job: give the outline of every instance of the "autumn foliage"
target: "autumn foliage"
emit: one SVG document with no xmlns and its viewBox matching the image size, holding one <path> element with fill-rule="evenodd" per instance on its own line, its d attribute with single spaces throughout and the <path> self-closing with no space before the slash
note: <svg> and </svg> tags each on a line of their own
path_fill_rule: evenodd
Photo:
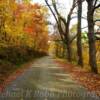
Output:
<svg viewBox="0 0 100 100">
<path fill-rule="evenodd" d="M 48 36 L 47 19 L 46 21 L 47 14 L 47 10 L 46 8 L 42 6 L 37 4 L 23 3 L 20 4 L 16 2 L 13 0 L 0 0 L 0 69 L 2 69 L 2 66 L 6 66 L 5 68 L 8 66 L 10 70 L 13 63 L 15 65 L 19 65 L 19 64 L 34 58 L 35 57 L 39 57 L 46 54 L 47 53 L 48 45 Z M 7 65 L 5 65 L 6 63 L 7 61 Z"/>
</svg>

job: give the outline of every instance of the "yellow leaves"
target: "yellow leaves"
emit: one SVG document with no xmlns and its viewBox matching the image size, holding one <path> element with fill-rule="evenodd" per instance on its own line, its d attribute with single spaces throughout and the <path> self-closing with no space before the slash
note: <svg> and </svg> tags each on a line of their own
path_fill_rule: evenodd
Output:
<svg viewBox="0 0 100 100">
<path fill-rule="evenodd" d="M 3 20 L 4 28 L 3 32 L 7 34 L 8 39 L 5 39 L 5 41 L 8 40 L 6 41 L 14 45 L 22 45 L 33 48 L 34 47 L 38 48 L 38 50 L 41 49 L 39 50 L 43 50 L 45 51 L 47 47 L 48 37 L 48 30 L 45 17 L 46 17 L 47 11 L 47 9 L 46 8 L 41 6 L 37 4 L 32 5 L 28 3 L 28 4 L 25 3 L 21 4 L 14 3 L 16 2 L 13 0 L 7 0 L 10 2 L 8 2 L 5 0 L 6 1 L 1 3 L 3 4 L 0 4 L 0 7 L 4 21 Z"/>
<path fill-rule="evenodd" d="M 17 5 L 14 0 L 10 0 L 9 5 L 11 10 L 15 11 L 17 9 Z"/>
<path fill-rule="evenodd" d="M 34 41 L 33 38 L 29 38 L 28 40 L 26 40 L 27 47 L 28 45 L 31 49 L 34 45 Z"/>
</svg>

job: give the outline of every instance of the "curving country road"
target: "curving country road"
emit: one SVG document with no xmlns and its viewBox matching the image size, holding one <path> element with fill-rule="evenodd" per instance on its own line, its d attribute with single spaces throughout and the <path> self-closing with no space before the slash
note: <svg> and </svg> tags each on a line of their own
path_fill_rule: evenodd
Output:
<svg viewBox="0 0 100 100">
<path fill-rule="evenodd" d="M 39 59 L 33 63 L 32 67 L 26 71 L 19 77 L 15 80 L 8 86 L 6 87 L 5 91 L 1 94 L 0 95 L 0 100 L 100 100 L 100 98 L 98 97 L 93 93 L 88 92 L 87 89 L 86 89 L 80 85 L 75 81 L 71 79 L 70 74 L 66 73 L 60 66 L 55 63 L 53 58 L 49 57 L 44 57 Z"/>
</svg>

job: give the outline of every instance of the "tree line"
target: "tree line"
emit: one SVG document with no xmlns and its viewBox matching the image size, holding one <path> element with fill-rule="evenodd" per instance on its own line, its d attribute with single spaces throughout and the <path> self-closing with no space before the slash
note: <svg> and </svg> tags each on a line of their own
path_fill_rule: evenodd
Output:
<svg viewBox="0 0 100 100">
<path fill-rule="evenodd" d="M 96 21 L 100 21 L 100 19 L 95 19 L 94 16 L 97 9 L 99 9 L 100 5 L 100 0 L 72 0 L 73 2 L 70 10 L 67 16 L 66 17 L 62 16 L 57 7 L 57 1 L 55 0 L 51 0 L 52 6 L 51 6 L 49 2 L 50 2 L 49 0 L 45 0 L 46 3 L 51 12 L 54 17 L 56 21 L 57 29 L 58 27 L 59 35 L 60 37 L 62 42 L 66 45 L 67 53 L 67 59 L 70 63 L 72 60 L 72 48 L 71 46 L 73 41 L 76 39 L 77 43 L 76 42 L 77 50 L 77 56 L 78 62 L 77 60 L 78 66 L 79 64 L 82 68 L 84 64 L 83 61 L 83 57 L 82 40 L 82 11 L 83 11 L 82 8 L 83 3 L 86 2 L 87 4 L 87 17 L 86 19 L 88 24 L 87 28 L 88 27 L 87 37 L 88 39 L 89 51 L 88 56 L 89 54 L 89 64 L 91 67 L 92 72 L 96 73 L 97 74 L 98 72 L 96 56 L 96 43 L 95 28 L 94 28 Z M 77 7 L 77 13 L 76 11 L 77 15 L 77 34 L 73 37 L 70 36 L 70 25 L 74 11 Z M 63 22 L 63 26 L 62 24 Z M 65 30 L 64 28 L 65 26 Z M 99 41 L 99 38 L 98 39 Z"/>
<path fill-rule="evenodd" d="M 5 61 L 10 62 L 14 64 L 16 64 L 24 62 L 39 56 L 44 55 L 47 53 L 48 45 L 48 30 L 46 17 L 47 15 L 47 9 L 44 7 L 38 4 L 31 4 L 29 0 L 22 0 L 21 3 L 16 0 L 0 0 L 0 60 L 1 62 Z"/>
</svg>

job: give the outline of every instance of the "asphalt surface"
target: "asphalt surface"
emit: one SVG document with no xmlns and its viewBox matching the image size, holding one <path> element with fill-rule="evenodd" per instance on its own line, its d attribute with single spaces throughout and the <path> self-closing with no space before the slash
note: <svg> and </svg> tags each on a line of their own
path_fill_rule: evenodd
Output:
<svg viewBox="0 0 100 100">
<path fill-rule="evenodd" d="M 76 81 L 71 78 L 70 74 L 65 71 L 55 63 L 53 58 L 49 57 L 44 57 L 35 61 L 35 63 L 33 63 L 32 67 L 26 71 L 20 76 L 10 84 L 7 86 L 3 93 L 0 94 L 0 100 L 100 100 L 100 98 L 93 93 L 93 92 L 91 93 L 86 89 L 82 86 L 77 83 Z"/>
</svg>

